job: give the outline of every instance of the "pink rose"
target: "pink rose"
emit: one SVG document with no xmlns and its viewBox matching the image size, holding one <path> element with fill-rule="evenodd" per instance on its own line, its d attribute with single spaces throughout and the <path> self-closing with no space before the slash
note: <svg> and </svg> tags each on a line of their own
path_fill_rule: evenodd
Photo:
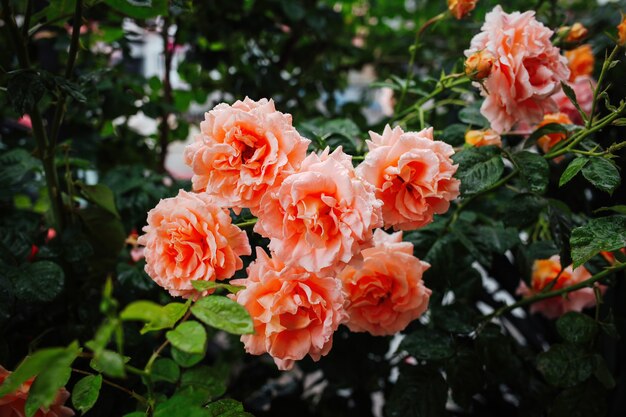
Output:
<svg viewBox="0 0 626 417">
<path fill-rule="evenodd" d="M 450 157 L 454 154 L 453 148 L 444 142 L 434 140 L 432 127 L 418 132 L 404 132 L 399 126 L 393 129 L 387 124 L 382 135 L 370 132 L 371 141 L 367 141 L 369 152 L 357 169 L 357 173 L 370 183 L 376 187 L 376 196 L 383 201 L 382 213 L 385 227 L 393 226 L 397 230 L 412 230 L 432 222 L 434 214 L 443 214 L 449 209 L 450 201 L 458 197 L 460 184 L 453 176 L 457 169 Z"/>
<path fill-rule="evenodd" d="M 286 265 L 298 265 L 311 272 L 316 272 L 340 262 L 347 263 L 361 248 L 361 243 L 371 239 L 373 229 L 382 225 L 381 202 L 376 199 L 373 187 L 357 176 L 351 162 L 351 157 L 347 155 L 339 148 L 330 155 L 328 147 L 321 155 L 311 154 L 303 161 L 299 171 L 287 177 L 280 186 L 269 192 L 262 198 L 258 213 L 258 219 L 254 231 L 271 239 L 269 247 Z"/>
<path fill-rule="evenodd" d="M 178 196 L 161 200 L 148 214 L 148 225 L 143 228 L 144 234 L 138 238 L 138 244 L 145 246 L 144 253 L 146 263 L 145 270 L 157 284 L 168 290 L 174 296 L 190 297 L 195 294 L 191 281 L 196 280 L 213 281 L 227 279 L 233 276 L 235 272 L 244 266 L 240 256 L 252 254 L 246 233 L 230 222 L 231 218 L 227 210 L 218 207 L 208 195 L 191 193 L 181 190 Z"/>
<path fill-rule="evenodd" d="M 248 208 L 255 212 L 262 197 L 268 189 L 286 175 L 297 169 L 304 158 L 310 141 L 300 136 L 292 125 L 291 115 L 276 111 L 273 100 L 262 99 L 257 102 L 247 98 L 242 101 L 237 101 L 231 106 L 224 103 L 218 105 L 205 115 L 205 120 L 201 124 L 201 134 L 197 135 L 194 143 L 186 147 L 184 155 L 186 164 L 190 166 L 194 173 L 192 180 L 194 191 L 205 191 L 214 198 L 217 204 L 224 207 L 232 207 L 237 213 L 242 208 Z"/>
<path fill-rule="evenodd" d="M 567 83 L 574 91 L 578 102 L 582 110 L 588 115 L 590 114 L 593 102 L 593 94 L 596 84 L 595 80 L 589 76 L 579 76 L 573 81 Z M 560 113 L 567 114 L 574 124 L 581 125 L 583 124 L 583 120 L 580 114 L 568 97 L 560 90 L 551 97 L 556 101 Z"/>
<path fill-rule="evenodd" d="M 556 105 L 550 96 L 560 89 L 560 81 L 569 79 L 569 71 L 566 58 L 560 55 L 559 48 L 552 45 L 550 38 L 554 32 L 535 19 L 534 11 L 505 13 L 499 5 L 487 14 L 481 32 L 472 39 L 470 48 L 464 52 L 467 57 L 478 51 L 487 50 L 496 58 L 489 77 L 480 84 L 481 94 L 486 97 L 481 107 L 481 113 L 491 122 L 491 128 L 498 132 L 509 131 L 517 122 L 524 122 L 533 125 L 540 121 L 544 114 L 556 111 Z"/>
<path fill-rule="evenodd" d="M 425 287 L 422 280 L 423 273 L 431 266 L 413 256 L 413 244 L 402 241 L 402 231 L 389 235 L 379 229 L 374 232 L 373 247 L 361 251 L 362 259 L 354 258 L 352 262 L 341 271 L 338 277 L 342 282 L 346 298 L 346 308 L 350 318 L 346 324 L 352 331 L 359 332 L 366 331 L 374 335 L 391 335 L 405 329 L 409 323 L 422 315 L 427 309 L 431 290 Z"/>
<path fill-rule="evenodd" d="M 534 261 L 530 289 L 522 280 L 517 290 L 517 294 L 527 297 L 544 291 L 547 286 L 551 284 L 551 290 L 557 290 L 577 284 L 592 277 L 587 269 L 581 266 L 573 270 L 571 265 L 567 267 L 559 274 L 561 267 L 560 258 L 557 254 L 548 259 Z M 530 313 L 540 313 L 551 320 L 571 311 L 579 312 L 586 308 L 595 306 L 596 302 L 594 291 L 590 286 L 570 292 L 565 296 L 557 296 L 534 303 L 530 307 Z M 607 289 L 604 285 L 596 284 L 603 293 Z M 557 282 L 553 283 L 556 278 Z"/>
<path fill-rule="evenodd" d="M 293 368 L 294 361 L 302 359 L 308 354 L 315 362 L 329 352 L 332 346 L 332 335 L 346 316 L 343 306 L 344 301 L 340 282 L 334 278 L 316 273 L 311 273 L 299 267 L 289 267 L 276 258 L 270 258 L 261 248 L 257 248 L 257 259 L 248 267 L 248 279 L 234 280 L 234 284 L 246 286 L 244 290 L 239 291 L 233 298 L 247 309 L 254 322 L 254 334 L 240 336 L 247 352 L 254 355 L 260 355 L 267 352 L 272 356 L 279 369 L 286 370 Z"/>
<path fill-rule="evenodd" d="M 0 417 L 25 417 L 25 404 L 29 394 L 30 388 L 35 378 L 35 376 L 23 383 L 21 387 L 15 392 L 0 398 Z M 48 410 L 40 409 L 35 412 L 34 417 L 70 417 L 75 415 L 74 411 L 63 405 L 71 395 L 65 388 L 61 388 L 59 391 L 55 400 Z M 0 386 L 11 373 L 1 366 L 0 366 Z"/>
</svg>

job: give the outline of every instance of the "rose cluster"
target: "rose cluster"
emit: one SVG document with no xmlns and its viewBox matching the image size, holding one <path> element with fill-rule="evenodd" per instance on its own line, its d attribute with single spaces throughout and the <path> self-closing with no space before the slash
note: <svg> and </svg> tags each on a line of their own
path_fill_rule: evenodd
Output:
<svg viewBox="0 0 626 417">
<path fill-rule="evenodd" d="M 432 128 L 415 133 L 387 126 L 381 135 L 370 132 L 369 151 L 357 168 L 342 148 L 306 154 L 310 141 L 300 135 L 293 126 L 291 116 L 276 110 L 272 100 L 247 98 L 231 105 L 220 104 L 206 114 L 199 134 L 185 152 L 186 163 L 193 169 L 193 192 L 181 191 L 176 197 L 163 200 L 148 213 L 148 224 L 137 241 L 145 247 L 146 271 L 157 283 L 175 296 L 197 298 L 206 295 L 194 290 L 193 281 L 216 281 L 230 279 L 243 265 L 242 257 L 252 253 L 246 232 L 232 222 L 229 209 L 238 214 L 247 209 L 256 217 L 254 231 L 269 240 L 269 252 L 256 247 L 256 258 L 247 269 L 247 278 L 231 281 L 246 288 L 231 296 L 248 310 L 253 320 L 255 333 L 241 338 L 248 352 L 255 355 L 270 353 L 280 369 L 288 369 L 307 355 L 316 360 L 331 350 L 334 331 L 343 323 L 354 332 L 369 332 L 374 335 L 390 335 L 402 330 L 427 309 L 431 291 L 423 284 L 422 275 L 430 266 L 413 255 L 413 244 L 402 241 L 402 231 L 416 229 L 433 221 L 433 217 L 448 210 L 451 201 L 459 195 L 459 181 L 453 177 L 457 167 L 450 158 L 454 152 L 450 145 L 434 139 Z M 387 233 L 381 228 L 394 228 L 396 233 Z"/>
</svg>

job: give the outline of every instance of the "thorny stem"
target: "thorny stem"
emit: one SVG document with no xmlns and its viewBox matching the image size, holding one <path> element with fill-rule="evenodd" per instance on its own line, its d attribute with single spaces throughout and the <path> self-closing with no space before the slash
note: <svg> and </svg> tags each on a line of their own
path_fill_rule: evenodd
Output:
<svg viewBox="0 0 626 417">
<path fill-rule="evenodd" d="M 74 66 L 76 61 L 79 45 L 80 29 L 82 21 L 82 0 L 76 0 L 75 12 L 73 18 L 72 34 L 67 62 L 65 72 L 65 77 L 68 81 L 72 78 Z M 50 148 L 52 152 L 57 145 L 59 131 L 66 109 L 67 92 L 61 91 L 56 107 L 50 134 Z"/>
<path fill-rule="evenodd" d="M 607 59 L 603 63 L 601 71 L 593 95 L 592 107 L 589 116 L 586 127 L 591 128 L 595 111 L 597 105 L 598 97 L 603 79 L 616 54 L 620 47 L 617 43 L 616 45 Z"/>
<path fill-rule="evenodd" d="M 583 288 L 589 287 L 611 274 L 626 269 L 626 263 L 622 263 L 605 269 L 586 280 L 576 284 L 556 290 L 539 293 L 529 297 L 524 298 L 513 304 L 505 306 L 486 316 L 484 320 L 487 321 L 512 311 L 520 307 L 532 304 L 539 301 L 566 294 Z"/>
<path fill-rule="evenodd" d="M 105 384 L 115 388 L 126 393 L 137 400 L 145 404 L 148 403 L 147 399 L 141 395 L 127 388 L 108 380 L 103 378 L 102 381 Z M 74 368 L 72 368 L 72 371 L 78 374 L 87 375 L 95 375 L 93 373 Z"/>
<path fill-rule="evenodd" d="M 397 105 L 397 109 L 401 109 L 408 89 L 413 78 L 414 73 L 413 69 L 417 52 L 419 45 L 420 38 L 424 31 L 430 26 L 440 20 L 446 16 L 446 11 L 426 21 L 416 33 L 413 45 L 410 49 L 410 57 L 407 70 L 407 76 Z"/>
</svg>

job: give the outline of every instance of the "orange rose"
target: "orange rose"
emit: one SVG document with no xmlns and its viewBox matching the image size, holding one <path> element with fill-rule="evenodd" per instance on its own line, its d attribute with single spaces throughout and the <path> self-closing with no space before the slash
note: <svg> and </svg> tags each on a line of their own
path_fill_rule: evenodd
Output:
<svg viewBox="0 0 626 417">
<path fill-rule="evenodd" d="M 231 218 L 227 210 L 218 207 L 208 195 L 189 193 L 181 189 L 178 196 L 161 200 L 158 205 L 148 213 L 148 225 L 143 228 L 144 234 L 138 238 L 138 244 L 145 246 L 144 253 L 146 261 L 145 271 L 154 281 L 175 296 L 191 297 L 195 294 L 191 281 L 196 280 L 216 281 L 232 277 L 237 270 L 244 267 L 240 256 L 252 254 L 246 233 L 231 223 Z"/>
<path fill-rule="evenodd" d="M 612 252 L 603 251 L 599 253 L 604 257 L 606 261 L 612 265 L 614 265 L 616 261 L 616 257 L 614 253 Z M 626 256 L 626 248 L 623 248 L 618 251 L 624 256 Z"/>
<path fill-rule="evenodd" d="M 595 58 L 590 44 L 585 44 L 573 49 L 565 52 L 565 56 L 568 61 L 568 66 L 570 70 L 570 82 L 581 76 L 591 76 L 594 70 Z"/>
<path fill-rule="evenodd" d="M 560 258 L 557 254 L 548 259 L 536 260 L 533 266 L 530 289 L 522 280 L 518 288 L 517 293 L 526 297 L 545 291 L 547 286 L 551 285 L 550 290 L 557 290 L 577 284 L 590 278 L 591 274 L 582 266 L 573 270 L 571 265 L 561 271 Z M 594 289 L 586 287 L 568 293 L 566 297 L 557 296 L 534 303 L 530 307 L 530 313 L 538 312 L 551 319 L 556 318 L 570 311 L 581 311 L 596 304 Z M 604 292 L 607 286 L 596 284 Z"/>
<path fill-rule="evenodd" d="M 540 137 L 537 141 L 538 146 L 542 149 L 544 153 L 548 153 L 550 149 L 560 142 L 566 139 L 567 135 L 564 133 L 551 133 Z M 538 129 L 548 124 L 554 123 L 563 124 L 571 124 L 573 123 L 567 115 L 563 113 L 555 113 L 553 114 L 546 114 L 542 122 L 537 125 L 537 129 Z"/>
<path fill-rule="evenodd" d="M 383 216 L 385 227 L 393 226 L 397 230 L 409 230 L 418 228 L 432 222 L 434 215 L 445 213 L 448 209 L 451 201 L 459 195 L 460 181 L 452 177 L 457 169 L 450 157 L 454 154 L 453 148 L 444 142 L 434 140 L 432 127 L 418 132 L 404 132 L 399 126 L 393 129 L 387 124 L 382 135 L 370 132 L 371 139 L 368 143 L 369 152 L 357 169 L 357 173 L 377 188 L 376 194 L 383 202 Z"/>
<path fill-rule="evenodd" d="M 32 377 L 22 384 L 18 391 L 0 398 L 0 417 L 25 417 L 25 404 L 29 394 L 30 388 L 35 378 L 36 377 Z M 48 410 L 40 409 L 35 412 L 34 417 L 70 417 L 75 415 L 74 411 L 63 405 L 71 395 L 65 388 L 61 388 L 58 393 L 54 403 L 50 406 Z M 0 386 L 11 373 L 1 366 L 0 366 Z"/>
<path fill-rule="evenodd" d="M 618 33 L 618 44 L 623 46 L 626 45 L 626 16 L 622 15 L 622 20 L 618 26 L 617 25 Z"/>
<path fill-rule="evenodd" d="M 292 125 L 291 115 L 276 111 L 273 100 L 262 99 L 257 102 L 247 98 L 243 101 L 237 101 L 231 106 L 221 103 L 205 115 L 205 120 L 201 124 L 201 134 L 197 135 L 194 142 L 185 149 L 185 162 L 193 169 L 194 175 L 192 179 L 194 191 L 205 191 L 214 198 L 216 203 L 223 207 L 231 207 L 237 212 L 244 207 L 255 211 L 262 197 L 267 190 L 289 173 L 297 169 L 304 158 L 310 141 L 300 136 Z"/>
<path fill-rule="evenodd" d="M 502 145 L 501 137 L 497 133 L 490 129 L 484 130 L 470 130 L 466 132 L 465 137 L 465 143 L 469 145 L 477 147 L 484 146 L 493 145 L 501 147 Z"/>
<path fill-rule="evenodd" d="M 466 60 L 464 66 L 466 75 L 473 80 L 479 81 L 488 77 L 491 73 L 494 63 L 495 58 L 491 53 L 486 50 L 481 50 L 471 54 Z"/>
<path fill-rule="evenodd" d="M 308 354 L 315 362 L 328 353 L 332 346 L 332 337 L 339 325 L 347 317 L 343 307 L 344 300 L 340 282 L 334 278 L 325 275 L 309 272 L 299 267 L 290 267 L 274 257 L 270 258 L 261 248 L 257 248 L 257 259 L 248 267 L 248 279 L 234 280 L 234 284 L 246 286 L 232 297 L 247 309 L 254 322 L 254 334 L 240 336 L 247 352 L 254 355 L 260 355 L 267 352 L 272 356 L 279 369 L 284 370 L 292 369 L 295 361 L 302 359 Z"/>
<path fill-rule="evenodd" d="M 351 157 L 347 155 L 339 148 L 330 155 L 328 147 L 320 156 L 312 152 L 303 162 L 299 171 L 287 177 L 280 186 L 265 194 L 260 205 L 257 222 L 254 229 L 258 233 L 271 239 L 269 249 L 288 265 L 298 265 L 311 272 L 316 272 L 339 263 L 347 263 L 361 248 L 361 243 L 371 239 L 373 229 L 382 226 L 381 202 L 377 200 L 372 186 L 357 176 L 351 162 Z"/>
<path fill-rule="evenodd" d="M 338 278 L 342 281 L 346 299 L 346 308 L 350 318 L 346 324 L 352 331 L 359 332 L 367 331 L 373 335 L 391 335 L 405 329 L 409 323 L 422 315 L 427 309 L 431 290 L 425 287 L 422 280 L 422 274 L 431 266 L 413 256 L 413 245 L 408 242 L 402 242 L 402 231 L 389 235 L 379 229 L 374 232 L 373 247 L 361 251 L 362 259 L 354 260 L 340 272 Z"/>
<path fill-rule="evenodd" d="M 478 0 L 448 0 L 448 8 L 450 12 L 457 20 L 461 19 L 474 9 Z"/>
</svg>

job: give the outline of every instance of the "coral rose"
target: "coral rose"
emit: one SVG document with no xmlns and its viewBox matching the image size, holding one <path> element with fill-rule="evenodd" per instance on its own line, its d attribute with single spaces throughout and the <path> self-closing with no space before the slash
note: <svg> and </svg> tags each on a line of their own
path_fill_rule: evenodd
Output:
<svg viewBox="0 0 626 417">
<path fill-rule="evenodd" d="M 567 135 L 564 133 L 551 133 L 545 135 L 541 137 L 537 140 L 537 145 L 542 149 L 544 153 L 548 153 L 550 149 L 554 147 L 558 143 L 566 139 Z M 541 122 L 537 125 L 537 129 L 538 129 L 546 125 L 555 123 L 558 124 L 571 124 L 573 123 L 567 115 L 563 113 L 555 113 L 553 114 L 546 114 Z"/>
<path fill-rule="evenodd" d="M 458 21 L 475 9 L 478 0 L 448 0 L 448 8 L 450 12 Z"/>
<path fill-rule="evenodd" d="M 393 226 L 397 230 L 411 230 L 432 222 L 434 214 L 441 214 L 447 211 L 451 201 L 459 195 L 460 181 L 452 177 L 457 169 L 450 157 L 454 154 L 453 148 L 444 142 L 433 140 L 433 128 L 428 128 L 418 132 L 404 132 L 400 127 L 392 128 L 387 124 L 382 135 L 370 132 L 371 141 L 367 141 L 369 152 L 357 169 L 357 173 L 376 187 L 376 194 L 383 202 L 383 217 L 385 227 Z"/>
<path fill-rule="evenodd" d="M 593 92 L 596 86 L 596 82 L 591 77 L 585 76 L 580 76 L 573 81 L 567 83 L 573 90 L 576 96 L 578 104 L 585 113 L 589 115 L 591 111 L 593 102 Z M 584 121 L 582 117 L 570 99 L 560 90 L 552 96 L 559 108 L 559 112 L 567 115 L 575 125 L 582 125 Z"/>
<path fill-rule="evenodd" d="M 466 132 L 465 137 L 465 143 L 469 145 L 477 147 L 493 145 L 501 147 L 502 145 L 501 137 L 497 133 L 490 129 L 484 130 L 470 130 Z"/>
<path fill-rule="evenodd" d="M 623 46 L 626 45 L 626 16 L 622 15 L 622 19 L 620 23 L 617 27 L 618 31 L 618 44 Z"/>
<path fill-rule="evenodd" d="M 346 299 L 346 308 L 350 318 L 346 323 L 350 330 L 357 332 L 367 331 L 373 335 L 390 335 L 405 329 L 409 323 L 422 315 L 427 309 L 431 290 L 425 287 L 422 280 L 423 273 L 431 266 L 413 256 L 413 245 L 408 242 L 402 242 L 402 232 L 397 232 L 390 235 L 379 229 L 374 232 L 373 247 L 361 251 L 362 259 L 354 258 L 352 262 L 341 271 L 338 277 L 342 282 Z"/>
<path fill-rule="evenodd" d="M 556 105 L 550 96 L 560 89 L 560 80 L 567 80 L 569 76 L 566 60 L 559 52 L 558 48 L 552 45 L 550 38 L 553 32 L 535 19 L 534 12 L 530 11 L 524 12 L 505 13 L 500 6 L 496 6 L 487 16 L 481 32 L 472 39 L 470 48 L 464 52 L 467 57 L 478 51 L 486 50 L 494 56 L 495 60 L 490 76 L 479 85 L 482 95 L 486 96 L 480 111 L 491 122 L 491 128 L 498 132 L 508 131 L 519 122 L 525 122 L 532 125 L 538 123 L 546 112 L 556 112 Z"/>
<path fill-rule="evenodd" d="M 252 254 L 246 233 L 230 222 L 231 218 L 227 210 L 218 207 L 208 195 L 191 193 L 181 190 L 178 196 L 161 200 L 156 207 L 149 211 L 147 220 L 148 225 L 143 228 L 144 234 L 138 238 L 138 243 L 145 246 L 144 253 L 146 261 L 145 270 L 154 281 L 175 296 L 191 297 L 195 294 L 192 284 L 193 280 L 215 281 L 232 277 L 237 270 L 244 267 L 240 256 Z"/>
<path fill-rule="evenodd" d="M 246 288 L 231 297 L 245 307 L 252 317 L 254 325 L 254 334 L 240 336 L 247 352 L 254 355 L 260 355 L 267 352 L 272 356 L 279 369 L 287 370 L 293 367 L 294 361 L 302 359 L 308 354 L 315 362 L 329 352 L 332 346 L 332 335 L 346 316 L 343 306 L 344 301 L 340 282 L 335 278 L 316 273 L 311 273 L 299 267 L 289 267 L 276 258 L 270 258 L 261 248 L 257 248 L 257 259 L 248 267 L 248 278 L 231 281 Z"/>
<path fill-rule="evenodd" d="M 224 207 L 233 207 L 237 213 L 240 208 L 249 208 L 254 213 L 262 197 L 270 187 L 282 178 L 298 168 L 301 162 L 305 158 L 309 140 L 300 136 L 293 126 L 291 115 L 276 111 L 273 100 L 264 99 L 254 101 L 246 97 L 245 101 L 237 101 L 232 106 L 222 103 L 206 114 L 205 119 L 201 124 L 201 133 L 195 137 L 195 142 L 187 147 L 184 154 L 185 161 L 192 169 L 194 173 L 192 180 L 194 191 L 205 191 L 214 198 L 217 204 Z"/>
<path fill-rule="evenodd" d="M 21 387 L 15 392 L 0 398 L 0 417 L 23 417 L 26 415 L 25 410 L 25 404 L 29 394 L 30 388 L 35 378 L 35 376 L 23 383 Z M 63 405 L 71 395 L 65 388 L 61 388 L 58 393 L 55 400 L 48 410 L 40 409 L 35 412 L 34 417 L 70 417 L 75 415 L 74 411 Z M 0 386 L 11 373 L 1 366 L 0 366 Z"/>
<path fill-rule="evenodd" d="M 346 263 L 361 249 L 361 243 L 371 239 L 373 229 L 382 225 L 381 202 L 376 199 L 373 187 L 357 176 L 351 162 L 351 157 L 347 155 L 339 148 L 330 155 L 328 147 L 321 155 L 311 154 L 304 160 L 299 171 L 286 178 L 280 186 L 266 194 L 262 199 L 255 228 L 256 232 L 271 239 L 269 248 L 288 265 L 298 265 L 311 272 L 316 272 L 341 262 Z"/>
<path fill-rule="evenodd" d="M 536 260 L 533 266 L 530 289 L 522 280 L 516 292 L 522 296 L 528 297 L 546 290 L 546 286 L 551 285 L 550 290 L 557 290 L 577 284 L 592 277 L 587 269 L 581 266 L 573 270 L 571 265 L 561 271 L 560 258 L 557 254 L 548 259 Z M 570 311 L 581 311 L 596 304 L 594 289 L 587 287 L 570 292 L 565 297 L 557 296 L 534 303 L 530 307 L 530 313 L 540 313 L 551 319 L 556 318 Z M 602 292 L 606 290 L 605 285 L 595 284 Z"/>
<path fill-rule="evenodd" d="M 579 77 L 584 76 L 591 76 L 593 73 L 595 62 L 595 58 L 590 44 L 585 44 L 573 49 L 565 52 L 565 56 L 568 61 L 568 67 L 570 70 L 570 81 L 573 81 Z"/>
</svg>

